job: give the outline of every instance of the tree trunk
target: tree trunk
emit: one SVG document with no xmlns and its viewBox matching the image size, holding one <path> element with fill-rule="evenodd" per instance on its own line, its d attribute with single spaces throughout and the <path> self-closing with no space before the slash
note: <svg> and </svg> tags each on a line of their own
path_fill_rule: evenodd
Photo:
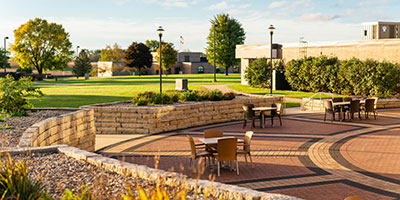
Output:
<svg viewBox="0 0 400 200">
<path fill-rule="evenodd" d="M 227 67 L 225 73 L 226 76 L 228 76 L 228 71 L 229 67 Z"/>
<path fill-rule="evenodd" d="M 36 78 L 40 81 L 44 80 L 43 79 L 43 69 L 40 67 L 34 67 L 36 68 L 38 72 L 38 77 Z"/>
<path fill-rule="evenodd" d="M 141 76 L 141 71 L 139 67 L 138 70 L 139 76 Z"/>
</svg>

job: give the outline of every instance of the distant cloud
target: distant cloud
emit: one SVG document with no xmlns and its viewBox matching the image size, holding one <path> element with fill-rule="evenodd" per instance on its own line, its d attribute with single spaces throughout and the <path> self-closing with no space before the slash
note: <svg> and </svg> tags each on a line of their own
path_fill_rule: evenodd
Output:
<svg viewBox="0 0 400 200">
<path fill-rule="evenodd" d="M 118 6 L 122 6 L 131 2 L 131 0 L 114 0 L 114 3 Z"/>
<path fill-rule="evenodd" d="M 167 0 L 161 4 L 168 7 L 172 7 L 187 8 L 189 6 L 189 2 L 188 2 L 181 0 Z"/>
<path fill-rule="evenodd" d="M 225 10 L 230 8 L 230 7 L 227 3 L 226 1 L 222 1 L 222 2 L 215 4 L 212 5 L 207 8 L 210 10 Z"/>
<path fill-rule="evenodd" d="M 334 16 L 328 15 L 324 15 L 320 13 L 309 13 L 311 14 L 306 14 L 299 17 L 300 20 L 305 21 L 330 21 L 336 19 L 340 17 L 339 15 L 332 15 Z"/>
<path fill-rule="evenodd" d="M 251 4 L 243 4 L 238 7 L 240 8 L 247 8 L 251 6 Z"/>
<path fill-rule="evenodd" d="M 365 7 L 381 6 L 387 5 L 390 2 L 387 0 L 378 0 L 380 1 L 372 0 L 374 1 L 370 0 L 363 0 L 365 1 L 361 1 L 359 4 L 360 6 Z"/>
<path fill-rule="evenodd" d="M 271 4 L 267 7 L 271 9 L 281 7 L 287 3 L 286 1 L 275 1 L 271 3 Z"/>
<path fill-rule="evenodd" d="M 313 3 L 309 0 L 299 0 L 297 1 L 291 2 L 286 8 L 290 10 L 294 10 L 300 7 L 301 8 L 305 8 L 312 7 Z"/>
</svg>

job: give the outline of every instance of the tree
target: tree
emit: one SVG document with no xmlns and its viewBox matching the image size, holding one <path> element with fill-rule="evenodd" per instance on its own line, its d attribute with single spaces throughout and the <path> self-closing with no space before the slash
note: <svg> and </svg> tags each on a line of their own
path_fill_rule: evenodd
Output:
<svg viewBox="0 0 400 200">
<path fill-rule="evenodd" d="M 146 46 L 149 47 L 151 52 L 156 52 L 159 47 L 159 41 L 155 40 L 146 40 L 145 43 Z M 162 42 L 162 45 L 167 44 L 166 42 Z M 170 44 L 171 46 L 175 45 L 172 43 L 167 43 Z"/>
<path fill-rule="evenodd" d="M 72 71 L 77 77 L 86 75 L 84 74 L 90 72 L 92 68 L 87 50 L 82 50 L 81 52 L 80 50 L 79 56 L 75 59 L 74 64 L 75 64 L 72 70 Z"/>
<path fill-rule="evenodd" d="M 4 69 L 4 58 L 6 50 L 5 52 L 4 49 L 0 49 L 0 69 Z M 10 68 L 10 66 L 11 68 L 10 63 L 7 62 L 6 65 L 6 68 Z M 10 59 L 9 55 L 8 57 L 7 55 L 7 61 Z"/>
<path fill-rule="evenodd" d="M 270 87 L 270 81 L 271 75 L 270 70 L 271 66 L 270 64 L 270 60 L 264 57 L 263 58 L 257 59 L 250 63 L 245 72 L 245 78 L 248 82 L 251 87 L 267 88 Z"/>
<path fill-rule="evenodd" d="M 108 44 L 105 49 L 102 49 L 100 55 L 100 60 L 98 61 L 122 61 L 122 60 L 124 57 L 124 51 L 119 47 L 117 43 L 115 43 L 112 49 Z"/>
<path fill-rule="evenodd" d="M 147 67 L 151 67 L 152 65 L 152 57 L 149 46 L 148 48 L 144 43 L 137 43 L 133 42 L 128 48 L 126 52 L 125 53 L 126 66 L 130 68 L 134 68 L 138 70 L 140 77 L 141 71 L 141 69 Z"/>
<path fill-rule="evenodd" d="M 215 40 L 216 46 L 215 50 L 216 56 L 216 64 L 221 67 L 225 69 L 227 76 L 229 67 L 234 66 L 239 64 L 239 59 L 235 59 L 235 53 L 236 45 L 244 44 L 245 36 L 245 32 L 242 26 L 238 20 L 230 18 L 228 14 L 219 14 L 210 21 L 211 25 L 210 32 L 207 38 L 207 42 L 208 46 L 206 49 L 207 58 L 209 62 L 214 63 L 214 24 L 219 24 L 216 28 L 215 33 L 216 38 Z"/>
<path fill-rule="evenodd" d="M 170 43 L 169 43 L 162 45 L 162 67 L 164 70 L 168 70 L 169 69 L 175 65 L 177 60 L 177 52 Z M 159 57 L 160 51 L 158 47 L 157 52 L 156 59 L 160 64 L 160 59 Z"/>
<path fill-rule="evenodd" d="M 99 61 L 101 56 L 100 57 L 101 50 L 99 49 L 95 49 L 97 50 L 90 50 L 87 52 L 89 57 L 90 62 L 97 62 Z"/>
<path fill-rule="evenodd" d="M 69 39 L 69 35 L 61 25 L 54 23 L 48 23 L 45 19 L 35 18 L 34 20 L 30 20 L 25 24 L 21 25 L 18 29 L 14 31 L 15 44 L 11 46 L 15 61 L 18 62 L 22 69 L 34 67 L 38 72 L 40 81 L 42 78 L 42 74 L 44 70 L 63 69 L 71 59 L 73 52 L 71 49 L 72 45 Z"/>
</svg>

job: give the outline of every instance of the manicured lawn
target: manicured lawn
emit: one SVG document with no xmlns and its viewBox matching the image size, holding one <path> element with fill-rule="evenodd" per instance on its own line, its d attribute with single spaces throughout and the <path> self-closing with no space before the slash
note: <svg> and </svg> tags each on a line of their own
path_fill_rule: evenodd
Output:
<svg viewBox="0 0 400 200">
<path fill-rule="evenodd" d="M 57 82 L 53 79 L 47 79 L 35 85 L 40 88 L 45 95 L 44 95 L 41 101 L 33 98 L 31 101 L 36 108 L 49 107 L 61 107 L 78 108 L 79 106 L 100 103 L 120 101 L 130 101 L 134 95 L 140 92 L 149 91 L 159 92 L 159 76 L 150 75 L 152 76 L 130 76 L 103 78 L 98 78 L 92 77 L 88 80 L 72 78 L 60 79 Z M 213 74 L 197 74 L 189 75 L 186 74 L 182 75 L 173 75 L 163 76 L 163 91 L 175 89 L 175 79 L 180 78 L 187 78 L 189 83 L 189 89 L 202 89 L 202 87 L 197 85 L 208 84 L 212 84 Z M 218 84 L 225 84 L 240 83 L 240 74 L 231 74 L 228 76 L 221 74 L 217 74 Z"/>
<path fill-rule="evenodd" d="M 132 85 L 155 84 L 159 83 L 159 75 L 143 75 L 141 76 L 130 76 L 110 77 L 104 78 L 92 77 L 88 80 L 84 80 L 84 78 L 76 79 L 77 78 L 72 78 L 58 79 L 57 82 L 53 79 L 46 79 L 42 82 L 46 83 L 58 83 L 73 84 L 107 85 L 111 84 L 116 85 Z M 168 83 L 175 84 L 175 79 L 188 79 L 188 84 L 227 84 L 240 83 L 240 74 L 229 74 L 229 76 L 225 76 L 224 74 L 217 74 L 217 83 L 213 83 L 213 74 L 198 74 L 166 75 L 168 76 L 163 75 L 162 79 L 164 83 Z"/>
<path fill-rule="evenodd" d="M 238 91 L 243 92 L 254 94 L 269 94 L 271 90 L 267 89 L 257 88 L 251 88 L 250 86 L 238 84 L 230 84 L 232 85 L 228 85 L 228 87 Z M 275 90 L 274 89 L 273 94 L 281 95 L 285 95 L 285 97 L 290 98 L 308 98 L 315 94 L 316 93 L 308 92 L 291 91 L 283 90 Z M 332 97 L 331 95 L 327 95 L 323 94 L 322 97 Z M 314 96 L 319 98 L 319 95 L 316 96 Z M 334 95 L 337 96 L 343 96 L 341 95 Z"/>
<path fill-rule="evenodd" d="M 300 107 L 301 104 L 298 102 L 293 102 L 287 101 L 285 105 L 287 109 L 288 108 L 295 107 Z"/>
</svg>

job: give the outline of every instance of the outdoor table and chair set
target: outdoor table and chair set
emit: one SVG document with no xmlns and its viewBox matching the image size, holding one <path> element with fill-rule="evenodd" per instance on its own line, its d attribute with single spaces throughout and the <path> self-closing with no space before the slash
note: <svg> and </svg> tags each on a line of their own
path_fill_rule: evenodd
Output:
<svg viewBox="0 0 400 200">
<path fill-rule="evenodd" d="M 358 118 L 361 119 L 361 112 L 365 112 L 365 119 L 369 119 L 369 115 L 371 112 L 374 116 L 375 120 L 377 116 L 377 98 L 363 98 L 359 99 L 348 97 L 337 97 L 324 101 L 324 121 L 326 121 L 326 114 L 332 114 L 331 121 L 335 120 L 336 113 L 338 113 L 339 121 L 342 121 L 346 119 L 346 113 L 349 119 L 354 120 L 354 114 L 358 113 Z"/>
</svg>

